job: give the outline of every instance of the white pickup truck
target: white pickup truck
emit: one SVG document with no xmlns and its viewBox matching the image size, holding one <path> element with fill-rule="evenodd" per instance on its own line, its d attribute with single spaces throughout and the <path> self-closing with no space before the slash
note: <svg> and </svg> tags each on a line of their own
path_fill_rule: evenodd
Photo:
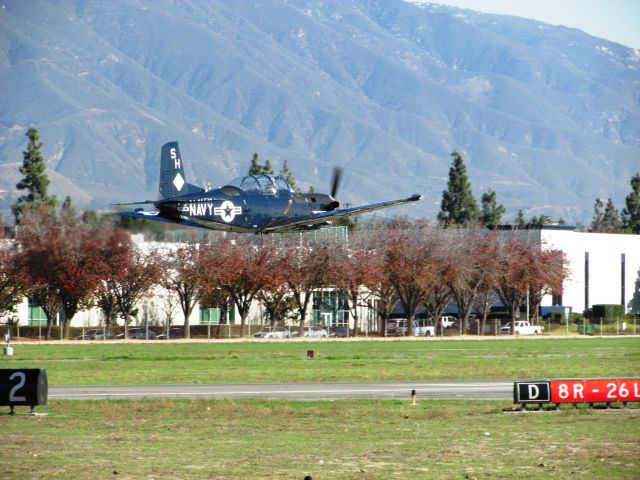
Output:
<svg viewBox="0 0 640 480">
<path fill-rule="evenodd" d="M 538 335 L 542 333 L 543 327 L 538 325 L 531 325 L 529 321 L 516 321 L 514 325 L 514 333 L 517 335 Z M 506 334 L 510 334 L 511 330 L 511 324 L 509 323 L 504 326 L 500 328 L 500 333 Z"/>
</svg>

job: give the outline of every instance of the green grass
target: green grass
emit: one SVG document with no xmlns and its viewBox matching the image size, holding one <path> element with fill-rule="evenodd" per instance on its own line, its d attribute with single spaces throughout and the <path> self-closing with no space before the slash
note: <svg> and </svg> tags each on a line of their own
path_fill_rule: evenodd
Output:
<svg viewBox="0 0 640 480">
<path fill-rule="evenodd" d="M 504 413 L 500 402 L 472 401 L 423 401 L 414 406 L 398 401 L 368 401 L 308 402 L 247 400 L 235 401 L 207 400 L 147 400 L 139 401 L 56 401 L 37 410 L 47 412 L 47 416 L 0 415 L 0 429 L 3 435 L 0 479 L 44 478 L 55 479 L 301 479 L 309 473 L 315 479 L 530 478 L 640 478 L 640 409 L 593 410 L 577 409 L 544 412 Z"/>
<path fill-rule="evenodd" d="M 640 376 L 640 337 L 615 338 L 537 339 L 507 339 L 480 341 L 438 340 L 338 342 L 330 341 L 309 342 L 179 343 L 77 344 L 15 345 L 14 357 L 0 357 L 0 368 L 46 368 L 50 386 L 199 383 L 251 383 L 337 381 L 531 379 L 538 378 Z M 306 350 L 315 350 L 315 359 L 306 359 Z"/>
</svg>

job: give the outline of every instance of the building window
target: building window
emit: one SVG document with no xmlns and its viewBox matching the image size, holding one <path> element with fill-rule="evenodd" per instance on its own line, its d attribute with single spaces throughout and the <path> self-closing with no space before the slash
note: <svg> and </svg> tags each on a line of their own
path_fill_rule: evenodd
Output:
<svg viewBox="0 0 640 480">
<path fill-rule="evenodd" d="M 28 325 L 36 327 L 41 326 L 47 326 L 47 319 L 44 310 L 39 306 L 29 304 L 28 311 Z"/>
<path fill-rule="evenodd" d="M 342 325 L 347 326 L 349 322 L 349 313 L 346 293 L 334 290 L 320 290 L 314 292 L 313 299 L 313 311 L 312 320 L 314 324 L 318 324 L 324 326 L 329 326 Z"/>
<path fill-rule="evenodd" d="M 200 324 L 207 325 L 217 325 L 221 323 L 225 324 L 229 323 L 233 324 L 235 321 L 235 309 L 231 308 L 227 314 L 227 319 L 228 320 L 221 322 L 221 309 L 217 307 L 206 307 L 200 306 Z"/>
</svg>

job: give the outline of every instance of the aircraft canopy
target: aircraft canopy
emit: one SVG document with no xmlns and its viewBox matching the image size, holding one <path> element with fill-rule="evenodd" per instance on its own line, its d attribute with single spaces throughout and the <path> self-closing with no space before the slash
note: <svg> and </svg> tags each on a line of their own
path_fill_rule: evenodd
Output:
<svg viewBox="0 0 640 480">
<path fill-rule="evenodd" d="M 272 195 L 286 192 L 287 193 L 293 192 L 293 191 L 286 180 L 282 175 L 271 175 L 263 174 L 263 175 L 239 177 L 231 181 L 228 185 L 239 189 L 248 194 L 257 194 Z"/>
</svg>

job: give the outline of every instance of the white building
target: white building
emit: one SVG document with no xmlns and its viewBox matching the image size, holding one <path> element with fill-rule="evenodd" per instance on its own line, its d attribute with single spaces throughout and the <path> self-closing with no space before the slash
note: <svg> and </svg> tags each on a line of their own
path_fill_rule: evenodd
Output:
<svg viewBox="0 0 640 480">
<path fill-rule="evenodd" d="M 561 305 L 568 306 L 575 312 L 583 312 L 594 305 L 601 304 L 623 304 L 626 313 L 640 313 L 640 235 L 579 232 L 567 227 L 545 226 L 538 230 L 527 230 L 529 234 L 534 236 L 534 240 L 539 241 L 543 248 L 558 249 L 564 252 L 569 263 L 570 275 L 564 284 L 564 290 L 560 298 L 545 297 L 542 306 Z"/>
</svg>

